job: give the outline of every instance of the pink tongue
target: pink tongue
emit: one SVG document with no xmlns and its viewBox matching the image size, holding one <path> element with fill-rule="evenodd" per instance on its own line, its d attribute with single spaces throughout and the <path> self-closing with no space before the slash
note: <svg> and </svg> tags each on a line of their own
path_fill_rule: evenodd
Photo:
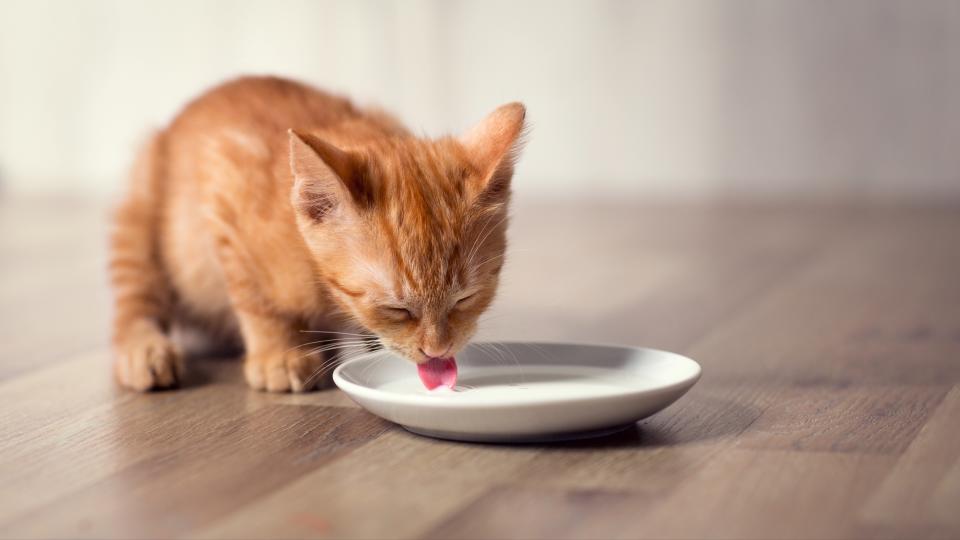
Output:
<svg viewBox="0 0 960 540">
<path fill-rule="evenodd" d="M 418 373 L 421 380 L 424 385 L 429 391 L 443 385 L 453 390 L 456 383 L 457 377 L 457 365 L 454 357 L 448 358 L 433 358 L 427 362 L 418 364 Z"/>
</svg>

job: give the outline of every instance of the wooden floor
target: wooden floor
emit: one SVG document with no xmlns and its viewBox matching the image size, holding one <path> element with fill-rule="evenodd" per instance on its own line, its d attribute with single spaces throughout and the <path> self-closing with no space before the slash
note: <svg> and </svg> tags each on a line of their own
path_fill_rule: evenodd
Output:
<svg viewBox="0 0 960 540">
<path fill-rule="evenodd" d="M 496 446 L 443 442 L 415 436 L 361 411 L 336 390 L 298 396 L 261 394 L 246 389 L 234 360 L 196 360 L 185 389 L 142 395 L 116 389 L 111 381 L 106 343 L 109 305 L 105 281 L 103 208 L 69 201 L 0 201 L 0 537 L 264 538 L 268 537 L 431 538 L 862 538 L 960 538 L 960 209 L 779 207 L 518 206 L 512 253 L 499 303 L 482 332 L 482 338 L 586 341 L 645 345 L 684 353 L 701 362 L 705 375 L 688 396 L 624 434 L 593 441 L 542 446 Z"/>
</svg>

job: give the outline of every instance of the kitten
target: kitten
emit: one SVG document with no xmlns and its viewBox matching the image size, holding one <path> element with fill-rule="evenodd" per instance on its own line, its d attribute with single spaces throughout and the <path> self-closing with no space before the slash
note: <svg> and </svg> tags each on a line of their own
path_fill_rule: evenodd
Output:
<svg viewBox="0 0 960 540">
<path fill-rule="evenodd" d="M 109 267 L 115 296 L 114 335 L 115 373 L 121 385 L 138 390 L 175 386 L 183 375 L 182 353 L 169 335 L 172 324 L 198 325 L 216 336 L 241 338 L 245 352 L 244 373 L 250 387 L 278 392 L 311 390 L 332 360 L 306 343 L 320 336 L 302 330 L 346 331 L 359 336 L 373 335 L 385 347 L 418 364 L 457 353 L 475 332 L 478 316 L 489 306 L 496 292 L 506 244 L 507 211 L 513 167 L 521 145 L 525 110 L 519 102 L 501 106 L 464 135 L 431 140 L 415 137 L 386 113 L 358 108 L 346 100 L 293 81 L 267 77 L 246 77 L 222 85 L 197 98 L 145 146 L 134 166 L 129 193 L 117 210 Z"/>
</svg>

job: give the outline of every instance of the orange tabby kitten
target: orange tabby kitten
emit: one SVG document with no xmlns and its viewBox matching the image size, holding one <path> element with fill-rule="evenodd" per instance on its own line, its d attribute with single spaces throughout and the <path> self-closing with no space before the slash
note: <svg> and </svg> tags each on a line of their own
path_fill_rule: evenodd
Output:
<svg viewBox="0 0 960 540">
<path fill-rule="evenodd" d="M 372 333 L 379 343 L 416 363 L 456 354 L 475 332 L 477 318 L 493 301 L 503 260 L 510 183 L 524 125 L 524 108 L 519 102 L 501 106 L 463 136 L 429 140 L 415 137 L 387 114 L 357 108 L 348 101 L 287 79 L 243 78 L 221 85 L 195 100 L 144 148 L 134 168 L 130 192 L 117 211 L 110 268 L 115 297 L 114 339 L 116 376 L 122 385 L 139 390 L 175 386 L 184 374 L 181 353 L 168 334 L 172 324 L 197 325 L 216 335 L 241 337 L 245 352 L 244 374 L 251 387 L 281 392 L 310 390 L 329 361 L 315 347 L 301 346 L 318 335 L 302 332 L 307 329 Z"/>
</svg>

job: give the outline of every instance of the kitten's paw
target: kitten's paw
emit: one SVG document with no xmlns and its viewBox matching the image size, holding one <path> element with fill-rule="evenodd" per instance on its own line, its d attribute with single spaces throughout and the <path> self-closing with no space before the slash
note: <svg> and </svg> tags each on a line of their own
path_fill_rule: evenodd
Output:
<svg viewBox="0 0 960 540">
<path fill-rule="evenodd" d="M 271 355 L 262 354 L 249 356 L 244 363 L 244 371 L 247 382 L 254 389 L 275 392 L 307 392 L 320 386 L 328 374 L 322 353 L 307 354 L 299 349 L 293 349 L 285 352 Z"/>
<path fill-rule="evenodd" d="M 126 339 L 115 348 L 116 358 L 114 365 L 115 376 L 121 385 L 139 391 L 177 386 L 182 379 L 184 369 L 181 355 L 169 338 L 158 330 L 139 332 Z"/>
</svg>

